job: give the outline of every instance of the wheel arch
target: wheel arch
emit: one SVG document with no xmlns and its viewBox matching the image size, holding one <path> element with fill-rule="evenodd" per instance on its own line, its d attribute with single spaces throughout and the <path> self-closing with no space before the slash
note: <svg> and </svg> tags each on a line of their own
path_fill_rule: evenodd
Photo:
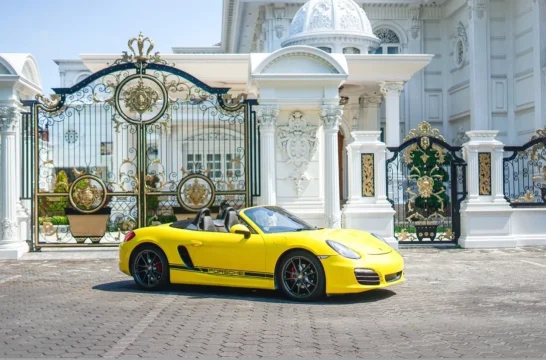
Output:
<svg viewBox="0 0 546 360">
<path fill-rule="evenodd" d="M 280 265 L 283 259 L 292 252 L 299 251 L 303 251 L 309 253 L 310 255 L 316 257 L 319 262 L 323 268 L 324 275 L 325 287 L 326 287 L 327 282 L 326 273 L 322 264 L 322 262 L 320 258 L 311 250 L 307 248 L 299 246 L 300 247 L 295 247 L 287 249 L 279 256 L 276 262 L 274 270 L 274 284 L 275 290 L 278 290 L 278 280 L 277 276 L 279 268 Z"/>
<path fill-rule="evenodd" d="M 165 251 L 157 244 L 151 240 L 142 240 L 131 252 L 131 254 L 129 258 L 129 270 L 131 274 L 132 277 L 133 275 L 133 263 L 135 256 L 139 250 L 140 249 L 144 247 L 152 247 L 163 253 L 168 262 L 168 257 Z"/>
</svg>

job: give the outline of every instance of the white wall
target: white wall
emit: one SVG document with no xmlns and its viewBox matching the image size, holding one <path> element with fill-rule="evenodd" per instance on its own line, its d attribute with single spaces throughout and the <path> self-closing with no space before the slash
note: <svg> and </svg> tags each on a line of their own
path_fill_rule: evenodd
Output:
<svg viewBox="0 0 546 360">
<path fill-rule="evenodd" d="M 512 107 L 508 100 L 514 93 L 510 90 L 508 84 L 513 81 L 509 65 L 511 63 L 510 22 L 510 0 L 490 0 L 489 23 L 490 41 L 489 39 L 491 81 L 490 79 L 490 98 L 492 118 L 492 128 L 499 131 L 497 139 L 505 143 L 511 143 L 510 134 L 514 134 L 509 125 L 513 122 L 513 116 L 509 113 Z"/>
<path fill-rule="evenodd" d="M 512 53 L 513 61 L 512 65 L 513 77 L 513 96 L 511 99 L 514 110 L 514 126 L 516 138 L 514 139 L 517 144 L 521 144 L 527 141 L 535 130 L 534 115 L 535 117 L 534 64 L 534 52 L 533 43 L 534 35 L 533 0 L 520 0 L 516 1 L 509 1 L 510 12 L 512 25 L 512 33 L 510 37 L 512 44 Z"/>
</svg>

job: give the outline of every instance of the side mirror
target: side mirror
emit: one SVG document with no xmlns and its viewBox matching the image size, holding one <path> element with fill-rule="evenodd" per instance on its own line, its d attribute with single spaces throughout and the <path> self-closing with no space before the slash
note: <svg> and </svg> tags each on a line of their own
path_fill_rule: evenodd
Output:
<svg viewBox="0 0 546 360">
<path fill-rule="evenodd" d="M 230 229 L 230 233 L 244 235 L 245 240 L 246 239 L 249 239 L 251 235 L 250 230 L 245 226 L 241 224 L 234 224 Z"/>
</svg>

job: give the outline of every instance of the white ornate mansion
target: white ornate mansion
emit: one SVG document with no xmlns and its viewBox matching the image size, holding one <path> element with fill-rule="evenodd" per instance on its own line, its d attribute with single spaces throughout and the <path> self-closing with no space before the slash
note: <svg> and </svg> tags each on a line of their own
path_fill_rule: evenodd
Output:
<svg viewBox="0 0 546 360">
<path fill-rule="evenodd" d="M 259 103 L 253 108 L 259 131 L 259 144 L 253 155 L 259 168 L 259 190 L 251 204 L 280 205 L 316 226 L 359 228 L 380 234 L 391 244 L 425 238 L 453 241 L 464 247 L 520 246 L 546 244 L 546 236 L 540 226 L 546 219 L 546 208 L 538 206 L 514 207 L 510 203 L 540 203 L 542 174 L 531 168 L 532 185 L 508 182 L 519 173 L 511 169 L 509 146 L 522 145 L 546 125 L 546 0 L 296 0 L 274 3 L 258 0 L 224 0 L 221 43 L 210 47 L 197 48 L 173 47 L 173 54 L 160 54 L 162 59 L 213 88 L 228 88 L 233 99 L 242 93 Z M 0 222 L 0 258 L 16 258 L 29 249 L 26 242 L 42 230 L 30 200 L 22 196 L 25 181 L 21 181 L 25 136 L 21 134 L 22 113 L 30 111 L 22 103 L 49 89 L 41 89 L 38 65 L 30 54 L 0 54 Z M 204 162 L 213 183 L 242 163 L 236 160 L 236 144 L 195 152 L 191 142 L 218 136 L 213 126 L 196 131 L 197 116 L 184 118 L 193 124 L 179 141 L 186 146 L 173 168 L 184 168 L 177 181 Z M 56 160 L 57 170 L 80 166 L 109 169 L 114 159 L 126 159 L 120 135 L 108 135 L 102 140 L 96 130 L 85 131 L 76 125 L 48 135 L 72 144 L 79 141 L 104 150 L 85 161 L 83 156 Z M 115 64 L 120 54 L 83 54 L 74 60 L 57 60 L 62 88 L 76 88 L 90 76 Z M 171 156 L 173 136 L 185 126 L 171 114 L 164 130 L 148 137 L 148 146 L 161 160 Z M 421 169 L 432 155 L 437 157 L 449 175 Z M 413 218 L 426 223 L 436 221 L 435 229 L 423 236 Z M 412 151 L 422 151 L 423 164 L 412 163 Z M 43 170 L 40 163 L 37 175 L 55 177 L 56 169 Z M 404 157 L 409 170 L 390 167 Z M 439 202 L 426 208 L 417 196 Z M 243 139 L 243 131 L 230 130 L 230 138 Z M 63 152 L 50 141 L 47 152 Z M 53 182 L 37 191 L 54 192 Z M 414 204 L 426 210 L 416 211 Z"/>
</svg>

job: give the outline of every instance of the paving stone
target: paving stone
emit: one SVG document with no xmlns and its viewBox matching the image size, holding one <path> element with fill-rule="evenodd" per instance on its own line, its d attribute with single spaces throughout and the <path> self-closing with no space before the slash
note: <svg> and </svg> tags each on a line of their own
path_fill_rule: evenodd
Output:
<svg viewBox="0 0 546 360">
<path fill-rule="evenodd" d="M 0 284 L 0 319 L 0 357 L 101 357 L 112 354 L 121 358 L 218 358 L 280 358 L 294 356 L 311 359 L 372 358 L 410 358 L 545 357 L 546 345 L 543 340 L 546 336 L 546 280 L 541 267 L 530 265 L 527 261 L 546 265 L 546 246 L 531 250 L 464 250 L 404 249 L 400 252 L 405 258 L 407 282 L 393 287 L 355 295 L 330 297 L 318 303 L 292 303 L 270 291 L 257 291 L 193 286 L 173 287 L 165 292 L 144 292 L 137 289 L 131 279 L 117 271 L 116 259 L 58 261 L 51 268 L 42 260 L 0 261 L 4 277 L 22 275 L 18 280 Z M 176 299 L 164 306 L 161 301 L 172 295 Z M 114 271 L 107 272 L 91 270 L 108 267 Z M 151 319 L 145 316 L 156 311 L 158 315 Z"/>
</svg>

